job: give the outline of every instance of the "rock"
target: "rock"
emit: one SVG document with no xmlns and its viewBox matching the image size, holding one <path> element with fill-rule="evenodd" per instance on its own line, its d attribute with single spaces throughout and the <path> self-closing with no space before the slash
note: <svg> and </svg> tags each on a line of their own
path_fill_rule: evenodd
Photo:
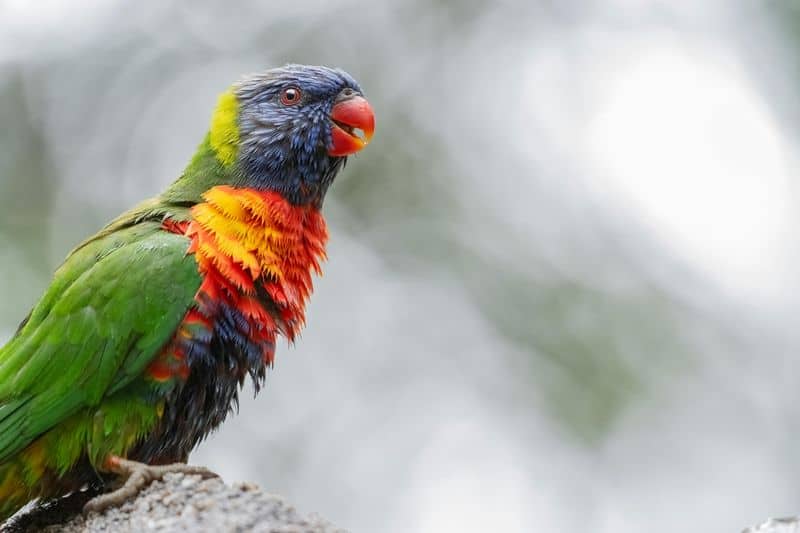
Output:
<svg viewBox="0 0 800 533">
<path fill-rule="evenodd" d="M 760 525 L 751 527 L 743 531 L 743 533 L 800 533 L 800 518 L 794 517 L 790 518 L 770 519 Z"/>
<path fill-rule="evenodd" d="M 87 533 L 112 532 L 117 533 L 166 532 L 203 532 L 224 533 L 228 532 L 285 533 L 345 533 L 343 529 L 336 528 L 318 516 L 303 517 L 281 497 L 265 493 L 252 484 L 227 485 L 218 478 L 204 480 L 197 476 L 187 476 L 183 474 L 167 474 L 163 480 L 154 482 L 140 493 L 136 498 L 116 508 L 110 508 L 101 513 L 80 514 L 60 524 L 48 526 L 40 530 L 46 532 Z"/>
</svg>

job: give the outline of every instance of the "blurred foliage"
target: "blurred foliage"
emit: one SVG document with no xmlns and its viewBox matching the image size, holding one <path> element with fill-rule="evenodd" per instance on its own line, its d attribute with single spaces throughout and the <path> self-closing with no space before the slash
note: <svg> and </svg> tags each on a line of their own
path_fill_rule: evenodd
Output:
<svg viewBox="0 0 800 533">
<path fill-rule="evenodd" d="M 48 148 L 41 132 L 41 126 L 31 114 L 26 96 L 27 84 L 34 81 L 25 79 L 21 70 L 10 67 L 0 72 L 0 121 L 5 127 L 0 128 L 0 184 L 0 242 L 3 246 L 0 256 L 6 263 L 4 270 L 4 301 L 0 308 L 0 323 L 11 325 L 21 320 L 26 312 L 19 309 L 19 303 L 31 306 L 35 294 L 42 290 L 51 270 L 51 262 L 46 251 L 48 218 L 41 215 L 51 211 L 57 188 L 54 170 L 50 162 Z M 19 264 L 9 269 L 12 258 L 11 251 L 18 253 Z"/>
<path fill-rule="evenodd" d="M 503 269 L 498 265 L 487 264 L 483 270 L 476 272 L 470 284 L 477 302 L 504 336 L 520 345 L 525 351 L 542 359 L 542 363 L 530 366 L 531 379 L 543 393 L 554 412 L 580 435 L 590 441 L 603 437 L 626 407 L 637 401 L 654 385 L 652 379 L 653 369 L 671 376 L 688 370 L 687 346 L 674 333 L 679 325 L 674 315 L 678 310 L 673 302 L 654 291 L 636 292 L 625 297 L 609 293 L 569 280 L 534 280 Z M 637 335 L 627 334 L 634 329 Z"/>
<path fill-rule="evenodd" d="M 22 248 L 30 257 L 33 268 L 44 268 L 43 259 L 40 253 L 41 247 L 35 243 L 44 240 L 46 221 L 40 214 L 50 211 L 55 190 L 54 174 L 49 162 L 47 145 L 41 135 L 40 128 L 28 111 L 28 103 L 25 97 L 25 83 L 21 72 L 12 72 L 0 77 L 0 100 L 3 104 L 0 108 L 0 123 L 10 126 L 0 129 L 0 143 L 3 147 L 3 157 L 0 161 L 0 174 L 8 178 L 0 181 L 0 231 L 7 237 L 19 239 Z"/>
</svg>

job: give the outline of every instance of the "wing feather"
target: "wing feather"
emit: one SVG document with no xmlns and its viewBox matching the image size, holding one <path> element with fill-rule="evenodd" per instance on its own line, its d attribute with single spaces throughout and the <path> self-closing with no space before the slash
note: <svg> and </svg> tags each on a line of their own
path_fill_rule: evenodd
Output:
<svg viewBox="0 0 800 533">
<path fill-rule="evenodd" d="M 89 241 L 71 254 L 56 274 L 52 283 L 21 329 L 0 351 L 0 461 L 17 452 L 37 437 L 81 409 L 96 405 L 112 390 L 118 390 L 140 375 L 171 337 L 192 304 L 201 280 L 193 257 L 186 254 L 189 242 L 184 236 L 161 231 L 159 222 L 144 221 Z"/>
</svg>

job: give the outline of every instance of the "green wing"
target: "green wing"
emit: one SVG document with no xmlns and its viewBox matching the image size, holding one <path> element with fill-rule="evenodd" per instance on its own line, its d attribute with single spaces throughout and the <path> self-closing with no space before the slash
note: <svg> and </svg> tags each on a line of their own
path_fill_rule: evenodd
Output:
<svg viewBox="0 0 800 533">
<path fill-rule="evenodd" d="M 79 247 L 56 273 L 53 282 L 16 335 L 0 351 L 0 462 L 18 451 L 37 437 L 83 407 L 97 405 L 107 393 L 122 387 L 141 374 L 148 364 L 171 337 L 191 305 L 201 281 L 194 258 L 186 254 L 189 242 L 185 237 L 160 230 L 160 222 L 143 221 L 134 225 L 103 233 Z"/>
</svg>

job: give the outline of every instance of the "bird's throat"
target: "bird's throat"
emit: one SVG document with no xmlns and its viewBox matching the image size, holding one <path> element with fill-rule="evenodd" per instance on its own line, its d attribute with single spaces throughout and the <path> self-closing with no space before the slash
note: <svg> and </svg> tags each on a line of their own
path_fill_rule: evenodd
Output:
<svg viewBox="0 0 800 533">
<path fill-rule="evenodd" d="M 190 239 L 189 254 L 193 254 L 203 281 L 195 298 L 196 306 L 187 315 L 175 340 L 151 366 L 149 375 L 160 381 L 186 376 L 191 363 L 182 356 L 187 352 L 201 352 L 209 348 L 211 337 L 231 315 L 240 317 L 239 334 L 248 337 L 242 340 L 258 348 L 264 364 L 272 364 L 276 337 L 280 333 L 292 341 L 305 323 L 305 304 L 313 289 L 312 274 L 320 275 L 328 235 L 326 224 L 319 210 L 312 207 L 293 205 L 277 193 L 217 185 L 204 193 L 202 202 L 191 208 L 191 221 L 164 220 L 164 230 L 185 235 Z"/>
<path fill-rule="evenodd" d="M 204 193 L 204 202 L 192 207 L 192 219 L 185 234 L 193 241 L 188 251 L 194 253 L 200 271 L 205 277 L 200 290 L 217 299 L 232 294 L 238 294 L 241 301 L 235 303 L 240 307 L 249 305 L 249 299 L 256 299 L 262 288 L 277 307 L 281 332 L 292 340 L 305 321 L 305 304 L 313 289 L 312 273 L 321 274 L 320 264 L 325 258 L 325 246 L 328 236 L 326 224 L 320 212 L 313 207 L 293 205 L 277 193 L 225 186 L 217 186 Z"/>
</svg>

